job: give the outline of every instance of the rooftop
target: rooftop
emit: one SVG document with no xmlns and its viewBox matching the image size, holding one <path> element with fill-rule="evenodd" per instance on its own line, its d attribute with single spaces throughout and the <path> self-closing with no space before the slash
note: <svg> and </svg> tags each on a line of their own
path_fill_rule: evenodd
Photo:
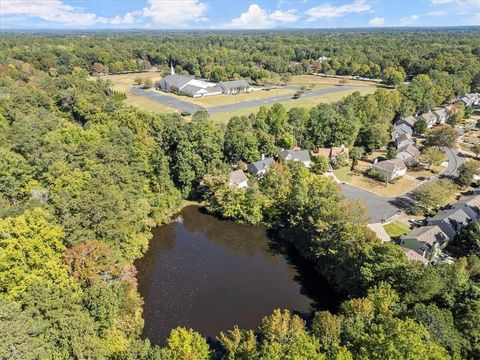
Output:
<svg viewBox="0 0 480 360">
<path fill-rule="evenodd" d="M 441 230 L 439 226 L 433 225 L 435 226 L 424 226 L 413 229 L 409 234 L 403 237 L 407 239 L 412 238 L 416 239 L 421 242 L 428 244 L 432 246 L 436 243 L 442 243 L 448 240 L 447 235 Z"/>
<path fill-rule="evenodd" d="M 397 170 L 402 170 L 406 169 L 406 166 L 402 159 L 391 159 L 389 160 L 380 161 L 374 164 L 373 167 L 376 168 L 392 173 Z"/>
</svg>

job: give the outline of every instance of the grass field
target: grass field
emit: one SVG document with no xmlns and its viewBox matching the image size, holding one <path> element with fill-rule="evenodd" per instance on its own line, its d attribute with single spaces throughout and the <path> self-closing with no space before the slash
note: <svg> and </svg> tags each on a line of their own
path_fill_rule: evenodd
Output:
<svg viewBox="0 0 480 360">
<path fill-rule="evenodd" d="M 397 238 L 403 235 L 406 235 L 410 231 L 408 226 L 406 224 L 396 221 L 391 223 L 390 223 L 383 226 L 388 235 L 393 238 Z"/>
<path fill-rule="evenodd" d="M 111 80 L 113 89 L 126 93 L 127 98 L 124 104 L 135 106 L 145 110 L 159 113 L 174 112 L 175 109 L 161 103 L 140 96 L 136 96 L 130 93 L 131 87 L 135 85 L 134 81 L 137 77 L 143 79 L 149 79 L 153 82 L 158 81 L 161 77 L 160 73 L 156 72 L 144 72 L 142 73 L 135 73 L 111 75 L 101 76 L 100 79 L 105 80 Z"/>
<path fill-rule="evenodd" d="M 280 102 L 285 106 L 287 110 L 296 107 L 313 107 L 321 103 L 330 103 L 338 101 L 352 93 L 356 90 L 360 92 L 360 94 L 364 95 L 372 93 L 377 89 L 374 88 L 361 88 L 363 89 L 348 90 L 330 94 L 307 97 Z M 258 112 L 260 105 L 255 107 L 247 108 L 232 111 L 210 114 L 210 116 L 214 121 L 222 123 L 223 122 L 227 122 L 232 116 L 241 116 L 243 115 L 248 116 L 249 114 Z"/>
<path fill-rule="evenodd" d="M 264 99 L 278 96 L 291 95 L 295 94 L 295 89 L 273 89 L 268 91 L 262 90 L 256 91 L 248 93 L 239 94 L 235 95 L 220 95 L 212 96 L 201 98 L 193 98 L 185 96 L 182 96 L 170 93 L 161 93 L 172 97 L 208 108 L 209 107 L 228 104 L 233 104 L 240 103 L 246 101 L 260 99 Z M 326 89 L 329 86 L 325 86 Z"/>
<path fill-rule="evenodd" d="M 314 85 L 327 85 L 331 86 L 340 84 L 340 79 L 336 78 L 326 77 L 311 75 L 296 75 L 291 77 L 289 84 L 294 85 L 301 85 L 305 86 Z M 378 87 L 377 83 L 373 82 L 354 80 L 346 80 L 345 85 L 350 85 L 370 87 Z"/>
</svg>

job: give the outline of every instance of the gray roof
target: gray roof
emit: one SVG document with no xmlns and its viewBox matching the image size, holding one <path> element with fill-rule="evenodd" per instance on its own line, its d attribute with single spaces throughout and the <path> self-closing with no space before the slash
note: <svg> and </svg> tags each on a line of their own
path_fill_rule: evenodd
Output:
<svg viewBox="0 0 480 360">
<path fill-rule="evenodd" d="M 408 153 L 414 157 L 416 158 L 420 156 L 420 152 L 416 147 L 412 145 L 408 145 L 407 147 L 402 150 Z"/>
<path fill-rule="evenodd" d="M 448 110 L 445 108 L 444 108 L 437 110 L 433 111 L 433 114 L 440 118 L 441 117 L 446 117 L 448 114 Z"/>
<path fill-rule="evenodd" d="M 249 87 L 249 85 L 245 80 L 241 79 L 242 80 L 238 80 L 221 82 L 218 84 L 224 91 L 234 89 L 240 87 Z"/>
<path fill-rule="evenodd" d="M 248 179 L 245 174 L 243 170 L 239 169 L 238 170 L 232 171 L 230 174 L 230 183 L 234 185 L 237 185 L 245 181 L 248 181 Z"/>
<path fill-rule="evenodd" d="M 160 84 L 162 84 L 162 82 L 168 86 L 166 87 L 170 87 L 173 86 L 179 89 L 189 82 L 190 80 L 195 79 L 191 76 L 190 76 L 174 74 L 175 75 L 168 75 L 163 78 L 160 80 Z"/>
<path fill-rule="evenodd" d="M 181 90 L 181 92 L 190 95 L 194 95 L 201 90 L 204 90 L 200 87 L 199 87 L 192 85 L 185 85 Z"/>
<path fill-rule="evenodd" d="M 407 123 L 412 127 L 413 127 L 417 120 L 414 116 L 407 116 L 409 117 L 402 118 L 398 121 L 396 122 L 398 123 L 402 122 L 402 121 Z"/>
<path fill-rule="evenodd" d="M 448 240 L 448 236 L 441 230 L 439 226 L 434 225 L 432 226 L 424 226 L 413 229 L 408 235 L 404 236 L 404 239 L 416 239 L 421 242 L 428 244 L 432 246 L 436 243 L 442 243 Z"/>
<path fill-rule="evenodd" d="M 254 162 L 248 165 L 248 171 L 254 174 L 258 173 L 260 171 L 268 169 L 275 161 L 272 157 Z"/>
<path fill-rule="evenodd" d="M 389 160 L 379 161 L 373 165 L 373 168 L 380 169 L 387 172 L 392 173 L 395 171 L 402 170 L 406 169 L 406 166 L 404 162 L 400 159 L 391 159 Z"/>
<path fill-rule="evenodd" d="M 425 264 L 428 263 L 428 260 L 421 255 L 419 254 L 415 251 L 411 249 L 402 247 L 402 249 L 409 260 L 418 261 L 420 261 Z"/>
<path fill-rule="evenodd" d="M 465 195 L 460 198 L 456 203 L 451 206 L 455 207 L 457 205 L 465 205 L 476 208 L 480 209 L 480 193 L 476 193 L 478 194 Z"/>
<path fill-rule="evenodd" d="M 413 131 L 411 127 L 403 123 L 398 125 L 397 124 L 394 128 L 394 131 L 398 132 L 400 134 L 401 132 L 406 133 L 410 135 L 411 135 Z"/>
<path fill-rule="evenodd" d="M 461 223 L 465 224 L 476 217 L 476 215 L 472 209 L 466 208 L 457 208 L 455 209 L 450 209 L 439 211 L 435 216 L 428 219 L 429 222 L 434 221 L 445 221 L 450 222 Z"/>
<path fill-rule="evenodd" d="M 426 113 L 425 113 L 420 116 L 422 118 L 427 121 L 427 123 L 437 122 L 436 121 L 436 117 L 431 111 Z"/>
<path fill-rule="evenodd" d="M 310 156 L 308 150 L 283 150 L 279 153 L 279 157 L 284 160 L 292 160 L 306 162 L 306 161 L 310 161 Z"/>
</svg>

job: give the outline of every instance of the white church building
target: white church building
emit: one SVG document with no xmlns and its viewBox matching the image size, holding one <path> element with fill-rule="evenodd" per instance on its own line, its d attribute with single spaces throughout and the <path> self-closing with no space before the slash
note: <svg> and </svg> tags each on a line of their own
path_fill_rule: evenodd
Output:
<svg viewBox="0 0 480 360">
<path fill-rule="evenodd" d="M 161 79 L 156 85 L 159 88 L 168 92 L 173 92 L 193 97 L 201 97 L 224 94 L 234 94 L 252 91 L 251 86 L 244 80 L 240 80 L 228 81 L 216 83 L 204 80 L 194 78 L 193 76 L 175 74 L 173 67 L 171 64 L 171 70 L 170 74 Z"/>
</svg>

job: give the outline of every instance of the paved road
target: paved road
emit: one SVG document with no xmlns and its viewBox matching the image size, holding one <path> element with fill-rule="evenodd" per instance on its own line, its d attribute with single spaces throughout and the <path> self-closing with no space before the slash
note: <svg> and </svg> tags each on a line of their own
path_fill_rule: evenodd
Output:
<svg viewBox="0 0 480 360">
<path fill-rule="evenodd" d="M 370 216 L 372 222 L 378 222 L 383 219 L 387 219 L 396 214 L 400 207 L 401 202 L 399 203 L 396 197 L 382 197 L 353 186 L 346 184 L 341 185 L 343 195 L 348 199 L 357 200 L 363 200 L 367 208 L 368 215 Z"/>
<path fill-rule="evenodd" d="M 370 216 L 372 222 L 378 222 L 383 219 L 387 219 L 394 215 L 398 210 L 403 209 L 412 204 L 412 200 L 410 199 L 410 195 L 414 190 L 404 195 L 396 197 L 383 197 L 361 189 L 347 184 L 342 184 L 342 193 L 346 198 L 354 200 L 363 200 L 367 208 L 368 215 Z M 448 165 L 440 175 L 445 176 L 458 176 L 458 167 L 464 162 L 464 158 L 460 156 L 456 149 L 445 148 L 448 159 Z M 434 175 L 429 181 L 433 181 L 439 177 Z"/>
<path fill-rule="evenodd" d="M 181 112 L 185 112 L 194 113 L 202 108 L 201 106 L 163 94 L 159 92 L 148 91 L 138 87 L 134 87 L 129 91 L 136 96 L 142 96 L 154 101 L 156 101 L 173 108 Z M 269 98 L 257 99 L 236 103 L 208 107 L 208 113 L 218 113 L 265 105 L 269 105 L 278 102 L 292 100 L 292 95 L 284 95 L 280 96 L 274 96 Z M 357 88 L 363 88 L 363 86 L 338 86 L 329 88 L 305 91 L 302 97 L 309 97 L 329 94 L 351 90 Z"/>
<path fill-rule="evenodd" d="M 160 92 L 147 91 L 141 88 L 134 87 L 129 91 L 133 94 L 137 96 L 141 96 L 149 99 L 163 104 L 176 109 L 181 112 L 188 112 L 192 114 L 201 109 L 200 105 L 193 104 L 189 102 L 178 99 L 177 98 L 159 93 Z"/>
</svg>

